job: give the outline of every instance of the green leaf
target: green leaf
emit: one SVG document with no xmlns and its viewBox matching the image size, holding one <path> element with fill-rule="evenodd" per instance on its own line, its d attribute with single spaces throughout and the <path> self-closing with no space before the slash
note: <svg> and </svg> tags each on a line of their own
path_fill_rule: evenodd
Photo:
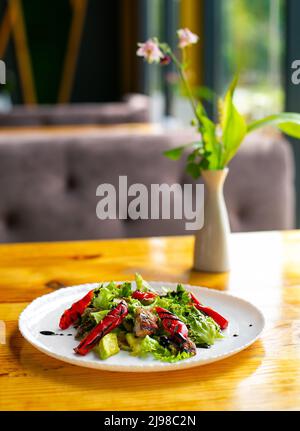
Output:
<svg viewBox="0 0 300 431">
<path fill-rule="evenodd" d="M 201 170 L 198 164 L 191 162 L 186 165 L 186 172 L 190 175 L 195 179 L 199 178 L 201 175 Z"/>
<path fill-rule="evenodd" d="M 201 121 L 201 117 L 204 116 L 206 116 L 205 110 L 203 104 L 199 102 L 197 105 L 196 109 L 196 113 L 199 120 Z"/>
<path fill-rule="evenodd" d="M 237 82 L 237 77 L 235 77 L 230 85 L 223 102 L 221 110 L 221 121 L 222 135 L 223 153 L 222 162 L 220 168 L 225 167 L 231 159 L 236 153 L 238 149 L 241 144 L 243 139 L 247 132 L 247 126 L 244 118 L 237 110 L 233 103 L 233 96 L 234 92 Z"/>
<path fill-rule="evenodd" d="M 192 356 L 192 354 L 184 351 L 179 353 L 175 348 L 173 352 L 168 349 L 169 348 L 164 347 L 156 340 L 148 335 L 142 339 L 140 339 L 140 346 L 139 355 L 143 357 L 148 354 L 152 354 L 157 360 L 168 362 L 175 362 L 186 359 Z"/>
<path fill-rule="evenodd" d="M 300 124 L 292 123 L 293 122 L 289 122 L 285 123 L 281 123 L 278 127 L 281 131 L 290 136 L 296 138 L 300 139 Z"/>
<path fill-rule="evenodd" d="M 93 299 L 93 306 L 97 308 L 109 309 L 111 307 L 112 303 L 112 302 L 117 295 L 118 291 L 117 293 L 115 290 L 110 289 L 110 285 L 109 285 L 105 287 L 102 287 L 98 295 L 98 296 Z"/>
<path fill-rule="evenodd" d="M 135 279 L 137 290 L 146 291 L 153 291 L 153 289 L 149 283 L 142 278 L 142 277 L 139 273 L 135 273 Z"/>
<path fill-rule="evenodd" d="M 217 169 L 219 168 L 221 153 L 222 148 L 216 137 L 216 127 L 214 123 L 206 116 L 200 116 L 200 120 L 202 124 L 202 137 L 205 144 L 205 153 L 210 155 L 208 157 L 209 165 L 208 165 L 210 169 Z"/>
<path fill-rule="evenodd" d="M 119 289 L 120 293 L 119 296 L 122 297 L 129 297 L 131 294 L 132 293 L 131 284 L 130 282 L 124 282 Z"/>
<path fill-rule="evenodd" d="M 197 156 L 198 155 L 194 152 L 196 151 L 192 152 L 192 153 L 188 155 L 187 160 L 189 162 L 194 162 Z"/>
<path fill-rule="evenodd" d="M 208 161 L 209 154 L 208 152 L 208 154 L 204 156 L 199 164 L 200 172 L 203 170 L 208 170 L 210 168 L 209 159 Z"/>
<path fill-rule="evenodd" d="M 202 145 L 202 141 L 198 141 L 194 142 L 191 142 L 182 146 L 171 149 L 164 152 L 163 151 L 163 155 L 167 157 L 172 160 L 176 160 L 175 161 L 180 159 L 185 149 L 191 146 L 193 146 L 196 150 L 196 148 L 200 148 Z"/>
<path fill-rule="evenodd" d="M 211 102 L 213 101 L 216 96 L 213 90 L 206 86 L 198 86 L 197 88 L 196 86 L 193 92 L 195 95 L 201 99 Z"/>
<path fill-rule="evenodd" d="M 176 160 L 175 161 L 180 159 L 182 155 L 185 148 L 185 146 L 182 146 L 163 152 L 163 155 L 167 157 L 172 160 Z"/>
<path fill-rule="evenodd" d="M 92 312 L 91 315 L 95 320 L 97 324 L 110 312 L 109 308 L 108 310 L 104 310 L 96 312 Z"/>
<path fill-rule="evenodd" d="M 273 125 L 277 126 L 280 130 L 289 135 L 293 137 L 300 138 L 300 113 L 293 113 L 285 112 L 279 114 L 271 115 L 259 120 L 253 122 L 248 125 L 248 132 L 251 132 L 261 127 L 269 125 Z"/>
<path fill-rule="evenodd" d="M 199 150 L 203 148 L 203 141 L 201 140 L 193 142 L 191 144 L 195 150 Z"/>
</svg>

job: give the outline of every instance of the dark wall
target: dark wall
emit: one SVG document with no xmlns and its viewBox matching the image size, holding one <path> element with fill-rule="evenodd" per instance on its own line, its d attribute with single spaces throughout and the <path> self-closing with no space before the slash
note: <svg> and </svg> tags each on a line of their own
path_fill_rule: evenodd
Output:
<svg viewBox="0 0 300 431">
<path fill-rule="evenodd" d="M 85 22 L 71 96 L 71 102 L 98 102 L 119 100 L 121 96 L 121 61 L 120 8 L 121 0 L 88 0 Z M 34 82 L 37 95 L 38 103 L 56 103 L 63 70 L 72 15 L 72 9 L 69 0 L 23 0 L 22 5 L 26 26 L 27 40 L 31 59 Z M 14 42 L 11 34 L 8 47 L 4 57 L 7 65 L 9 80 L 13 86 L 12 97 L 14 103 L 22 103 L 23 99 Z M 0 0 L 0 25 L 7 6 L 7 0 Z"/>
<path fill-rule="evenodd" d="M 66 50 L 67 44 L 68 32 L 71 21 L 71 9 L 69 0 L 48 0 L 44 1 L 36 0 L 23 0 L 22 2 L 27 33 L 27 37 L 31 58 L 35 85 L 38 101 L 41 103 L 56 103 Z"/>
<path fill-rule="evenodd" d="M 118 100 L 121 95 L 121 56 L 120 13 L 120 4 L 121 0 L 89 0 L 84 32 L 76 76 L 73 89 L 72 101 L 77 102 L 100 101 L 105 101 Z"/>
</svg>

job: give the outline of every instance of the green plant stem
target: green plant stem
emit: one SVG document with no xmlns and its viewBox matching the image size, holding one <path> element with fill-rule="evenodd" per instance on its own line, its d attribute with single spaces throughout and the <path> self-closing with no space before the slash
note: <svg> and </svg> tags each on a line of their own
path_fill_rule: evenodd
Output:
<svg viewBox="0 0 300 431">
<path fill-rule="evenodd" d="M 197 108 L 192 92 L 181 63 L 178 60 L 170 48 L 169 54 L 175 65 L 178 71 L 180 77 L 184 85 L 193 110 L 195 116 L 198 121 L 200 130 L 201 132 L 202 127 L 199 119 L 197 113 Z"/>
</svg>

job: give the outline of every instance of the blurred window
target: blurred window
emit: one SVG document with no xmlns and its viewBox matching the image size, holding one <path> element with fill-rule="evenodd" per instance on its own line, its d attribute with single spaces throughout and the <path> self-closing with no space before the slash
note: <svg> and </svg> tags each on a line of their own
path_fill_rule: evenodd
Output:
<svg viewBox="0 0 300 431">
<path fill-rule="evenodd" d="M 283 0 L 227 0 L 218 2 L 220 6 L 220 55 L 220 72 L 217 77 L 217 90 L 223 93 L 235 71 L 239 70 L 239 84 L 236 94 L 236 102 L 240 111 L 252 118 L 258 118 L 265 115 L 282 111 L 284 104 L 284 93 L 282 83 L 283 43 L 284 4 Z"/>
<path fill-rule="evenodd" d="M 144 0 L 144 14 L 146 26 L 145 38 L 156 35 L 176 48 L 176 29 L 180 27 L 188 27 L 194 32 L 200 35 L 200 42 L 196 47 L 191 49 L 191 57 L 190 83 L 198 94 L 205 94 L 205 85 L 212 85 L 215 92 L 220 95 L 224 93 L 234 74 L 239 71 L 239 83 L 236 93 L 236 103 L 240 111 L 252 119 L 283 110 L 285 100 L 282 81 L 282 67 L 284 51 L 284 0 Z M 174 122 L 187 124 L 191 118 L 192 112 L 174 73 L 174 69 L 171 65 L 166 68 L 155 65 L 145 65 L 146 87 L 153 100 L 153 120 L 158 121 L 168 118 Z M 209 83 L 205 82 L 205 76 L 211 75 L 209 62 L 213 64 L 213 78 L 209 76 Z"/>
</svg>

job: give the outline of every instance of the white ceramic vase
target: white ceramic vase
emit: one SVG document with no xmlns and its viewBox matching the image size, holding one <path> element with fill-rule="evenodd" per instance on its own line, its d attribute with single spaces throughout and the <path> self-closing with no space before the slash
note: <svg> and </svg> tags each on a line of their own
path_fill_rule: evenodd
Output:
<svg viewBox="0 0 300 431">
<path fill-rule="evenodd" d="M 204 210 L 204 227 L 198 231 L 195 238 L 194 255 L 194 269 L 199 271 L 208 272 L 226 272 L 230 270 L 229 241 L 230 229 L 227 211 L 223 194 L 223 188 L 224 182 L 228 173 L 228 167 L 221 170 L 208 170 L 202 171 L 202 175 L 205 187 Z"/>
</svg>

